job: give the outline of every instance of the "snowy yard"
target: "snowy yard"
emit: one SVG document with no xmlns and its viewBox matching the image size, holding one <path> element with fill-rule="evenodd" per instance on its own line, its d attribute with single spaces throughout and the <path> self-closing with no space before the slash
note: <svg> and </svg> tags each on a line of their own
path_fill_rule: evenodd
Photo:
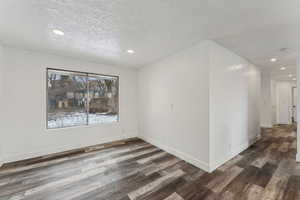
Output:
<svg viewBox="0 0 300 200">
<path fill-rule="evenodd" d="M 69 114 L 63 113 L 49 114 L 48 119 L 48 128 L 50 129 L 55 128 L 59 128 L 76 126 L 85 125 L 106 123 L 117 122 L 118 120 L 118 115 L 114 115 L 94 114 L 89 114 L 87 120 L 87 116 L 86 112 L 78 112 L 74 113 L 67 113 Z"/>
</svg>

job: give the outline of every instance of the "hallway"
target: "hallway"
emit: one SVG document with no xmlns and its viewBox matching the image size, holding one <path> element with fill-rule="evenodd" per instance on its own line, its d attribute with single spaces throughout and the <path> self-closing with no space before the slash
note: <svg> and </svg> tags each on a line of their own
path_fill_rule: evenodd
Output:
<svg viewBox="0 0 300 200">
<path fill-rule="evenodd" d="M 45 200 L 50 199 L 87 199 L 124 200 L 132 199 L 171 200 L 210 199 L 227 200 L 231 199 L 244 200 L 248 199 L 255 200 L 261 199 L 268 200 L 293 200 L 300 199 L 300 164 L 295 163 L 296 146 L 295 127 L 283 125 L 263 130 L 262 139 L 245 151 L 210 174 L 203 171 L 151 145 L 140 140 L 127 142 L 126 144 L 94 152 L 56 157 L 42 162 L 35 160 L 33 162 L 19 163 L 17 167 L 8 165 L 0 170 L 0 199 L 27 199 L 34 200 L 41 199 Z"/>
</svg>

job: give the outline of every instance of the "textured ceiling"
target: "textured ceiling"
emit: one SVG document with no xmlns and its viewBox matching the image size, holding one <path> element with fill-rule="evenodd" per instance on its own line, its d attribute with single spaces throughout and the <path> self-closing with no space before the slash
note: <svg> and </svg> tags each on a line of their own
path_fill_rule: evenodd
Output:
<svg viewBox="0 0 300 200">
<path fill-rule="evenodd" d="M 0 0 L 0 40 L 5 44 L 38 50 L 105 63 L 133 67 L 140 67 L 154 62 L 175 52 L 207 39 L 212 39 L 262 67 L 272 67 L 276 68 L 281 65 L 295 66 L 296 51 L 300 50 L 300 11 L 300 0 L 253 0 L 249 1 L 233 0 L 228 1 L 212 0 Z M 65 36 L 57 36 L 52 33 L 52 29 L 59 29 L 65 32 Z M 274 56 L 280 59 L 277 63 L 269 63 L 269 58 Z M 126 51 L 128 49 L 133 49 L 137 52 L 130 56 Z M 283 53 L 278 50 L 283 47 L 289 49 Z"/>
</svg>

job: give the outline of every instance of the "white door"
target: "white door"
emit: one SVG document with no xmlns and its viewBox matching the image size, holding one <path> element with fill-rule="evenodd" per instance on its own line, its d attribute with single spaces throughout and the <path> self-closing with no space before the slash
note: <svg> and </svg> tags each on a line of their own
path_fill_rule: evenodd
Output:
<svg viewBox="0 0 300 200">
<path fill-rule="evenodd" d="M 292 101 L 292 88 L 290 83 L 288 82 L 278 82 L 276 86 L 276 91 L 277 101 L 276 105 L 277 109 L 277 124 L 290 124 L 292 121 L 293 116 Z"/>
<path fill-rule="evenodd" d="M 297 122 L 297 88 L 295 87 L 293 87 L 293 116 L 294 122 Z"/>
</svg>

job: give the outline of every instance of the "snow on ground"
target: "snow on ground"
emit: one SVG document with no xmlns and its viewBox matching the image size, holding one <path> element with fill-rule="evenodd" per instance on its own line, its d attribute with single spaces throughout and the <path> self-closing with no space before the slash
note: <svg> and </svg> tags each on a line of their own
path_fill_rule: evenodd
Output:
<svg viewBox="0 0 300 200">
<path fill-rule="evenodd" d="M 87 125 L 87 114 L 84 112 L 81 113 L 77 112 L 78 113 L 67 114 L 63 113 L 51 114 L 48 119 L 48 128 L 52 129 L 53 128 L 59 128 L 77 126 L 83 125 Z M 88 120 L 90 125 L 91 124 L 97 124 L 106 123 L 117 122 L 118 120 L 118 115 L 113 115 L 93 114 L 89 114 Z"/>
</svg>

